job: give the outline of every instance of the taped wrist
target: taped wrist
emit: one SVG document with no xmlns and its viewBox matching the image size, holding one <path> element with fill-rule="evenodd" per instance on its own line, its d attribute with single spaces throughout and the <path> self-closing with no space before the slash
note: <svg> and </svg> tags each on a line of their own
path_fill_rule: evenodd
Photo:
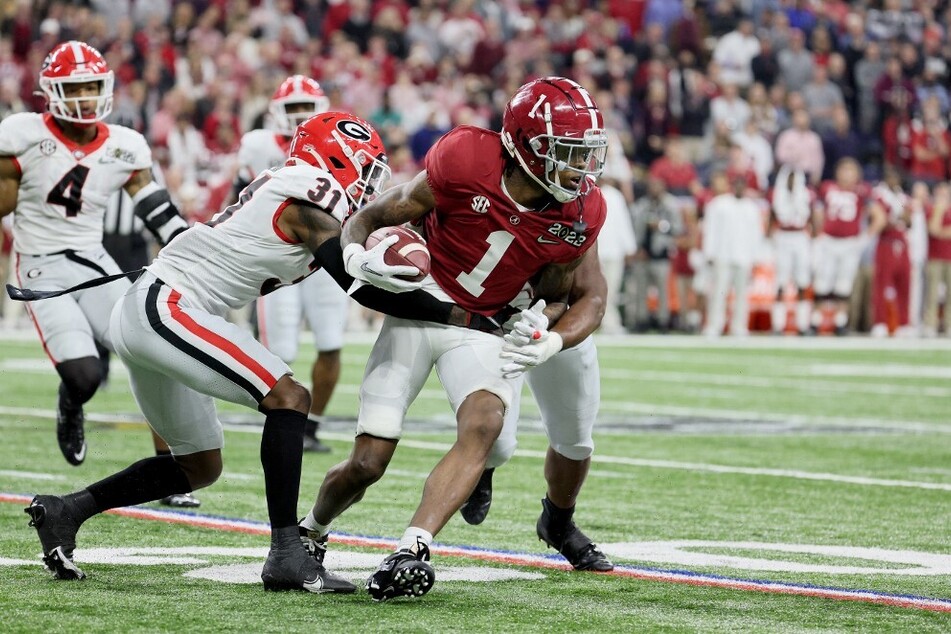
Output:
<svg viewBox="0 0 951 634">
<path fill-rule="evenodd" d="M 187 223 L 171 200 L 167 190 L 153 181 L 143 187 L 132 197 L 135 215 L 141 219 L 152 234 L 164 245 L 181 232 L 188 228 Z"/>
</svg>

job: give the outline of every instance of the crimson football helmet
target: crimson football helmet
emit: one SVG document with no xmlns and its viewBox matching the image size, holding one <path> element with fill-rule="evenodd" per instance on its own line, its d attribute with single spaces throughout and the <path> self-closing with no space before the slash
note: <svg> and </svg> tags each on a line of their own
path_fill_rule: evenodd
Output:
<svg viewBox="0 0 951 634">
<path fill-rule="evenodd" d="M 305 76 L 297 74 L 287 78 L 277 89 L 271 99 L 269 106 L 269 112 L 275 131 L 288 137 L 293 136 L 298 125 L 313 115 L 325 112 L 329 109 L 329 100 L 317 81 Z M 311 107 L 307 111 L 295 113 L 287 113 L 287 105 L 306 104 Z"/>
<path fill-rule="evenodd" d="M 572 80 L 560 77 L 547 77 L 532 81 L 522 86 L 508 103 L 504 112 L 501 136 L 503 144 L 528 175 L 560 202 L 570 202 L 579 195 L 588 179 L 595 180 L 603 170 L 608 142 L 602 116 L 587 90 Z"/>
<path fill-rule="evenodd" d="M 382 140 L 379 135 L 368 122 L 352 114 L 340 112 L 325 112 L 313 116 L 302 123 L 297 129 L 289 150 L 290 157 L 318 167 L 331 173 L 344 189 L 349 199 L 352 211 L 356 211 L 364 204 L 373 200 L 383 189 L 391 174 Z"/>
<path fill-rule="evenodd" d="M 72 122 L 89 124 L 104 120 L 112 110 L 113 99 L 114 74 L 110 69 L 100 52 L 86 43 L 74 40 L 62 43 L 52 50 L 44 60 L 39 78 L 39 86 L 48 103 L 48 109 L 55 118 Z M 79 84 L 99 81 L 99 96 L 67 97 L 65 89 L 66 84 Z M 96 109 L 94 115 L 82 112 L 81 102 L 96 101 Z"/>
</svg>

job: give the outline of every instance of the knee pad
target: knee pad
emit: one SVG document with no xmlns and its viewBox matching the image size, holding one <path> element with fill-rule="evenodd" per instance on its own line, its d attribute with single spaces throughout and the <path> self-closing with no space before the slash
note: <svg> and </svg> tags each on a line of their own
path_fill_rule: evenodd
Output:
<svg viewBox="0 0 951 634">
<path fill-rule="evenodd" d="M 574 445 L 560 444 L 552 445 L 552 449 L 557 453 L 570 460 L 577 461 L 581 461 L 590 457 L 593 453 L 593 441 L 589 444 L 585 443 L 573 444 Z"/>
<path fill-rule="evenodd" d="M 514 454 L 517 446 L 517 441 L 513 438 L 499 437 L 493 445 L 486 462 L 486 469 L 490 469 L 500 467 L 509 461 Z"/>
</svg>

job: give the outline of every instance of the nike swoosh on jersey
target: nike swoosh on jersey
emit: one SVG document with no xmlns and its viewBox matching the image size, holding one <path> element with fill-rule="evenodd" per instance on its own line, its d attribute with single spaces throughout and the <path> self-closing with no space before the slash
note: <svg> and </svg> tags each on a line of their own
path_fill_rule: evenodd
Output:
<svg viewBox="0 0 951 634">
<path fill-rule="evenodd" d="M 538 236 L 537 239 L 538 242 L 544 244 L 559 244 L 559 240 L 554 240 L 548 239 L 542 236 Z"/>
</svg>

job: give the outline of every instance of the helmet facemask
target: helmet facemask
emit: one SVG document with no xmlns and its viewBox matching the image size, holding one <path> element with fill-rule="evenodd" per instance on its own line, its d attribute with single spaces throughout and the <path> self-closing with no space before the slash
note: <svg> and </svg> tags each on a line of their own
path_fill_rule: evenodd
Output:
<svg viewBox="0 0 951 634">
<path fill-rule="evenodd" d="M 95 74 L 53 78 L 40 76 L 39 86 L 48 103 L 48 108 L 53 117 L 57 119 L 82 124 L 91 124 L 104 120 L 112 111 L 113 99 L 114 73 L 110 71 L 104 74 Z M 99 83 L 99 94 L 95 96 L 67 97 L 65 88 L 66 84 L 84 84 L 86 83 Z M 93 116 L 82 116 L 81 103 L 95 100 L 96 110 Z"/>
<path fill-rule="evenodd" d="M 587 178 L 596 180 L 603 171 L 607 148 L 607 135 L 604 129 L 587 129 L 581 139 L 541 135 L 530 140 L 530 146 L 537 157 L 544 160 L 544 181 L 539 183 L 560 202 L 567 202 L 577 198 Z M 577 175 L 577 185 L 570 183 L 572 175 Z M 539 179 L 529 172 L 538 181 Z"/>
<path fill-rule="evenodd" d="M 312 116 L 326 111 L 329 106 L 329 100 L 325 97 L 309 98 L 303 95 L 297 95 L 281 100 L 273 100 L 269 107 L 269 113 L 275 131 L 286 136 L 292 136 L 298 126 Z M 289 113 L 287 108 L 305 104 L 312 107 L 305 111 Z"/>
</svg>

